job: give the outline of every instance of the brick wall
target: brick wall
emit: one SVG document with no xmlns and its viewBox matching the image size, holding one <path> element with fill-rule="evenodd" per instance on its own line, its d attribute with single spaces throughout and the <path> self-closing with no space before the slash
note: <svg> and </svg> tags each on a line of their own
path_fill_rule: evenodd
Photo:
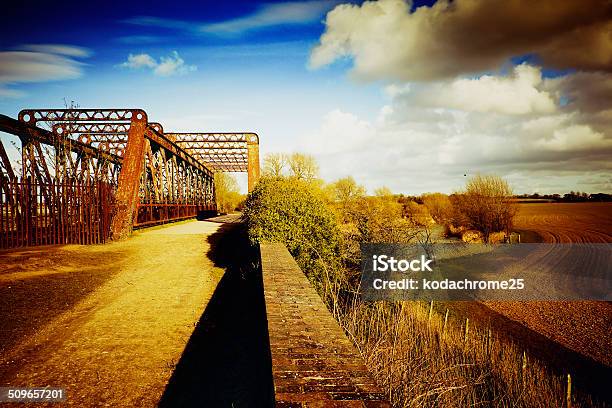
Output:
<svg viewBox="0 0 612 408">
<path fill-rule="evenodd" d="M 360 355 L 323 303 L 284 245 L 276 243 L 260 244 L 265 299 L 269 333 L 276 404 L 277 407 L 388 407 L 385 397 L 368 372 Z"/>
</svg>

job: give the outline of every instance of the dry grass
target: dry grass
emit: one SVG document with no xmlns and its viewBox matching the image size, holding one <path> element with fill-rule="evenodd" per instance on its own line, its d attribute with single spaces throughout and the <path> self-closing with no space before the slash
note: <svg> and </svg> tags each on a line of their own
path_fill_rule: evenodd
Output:
<svg viewBox="0 0 612 408">
<path fill-rule="evenodd" d="M 514 343 L 506 336 L 498 334 L 485 327 L 477 327 L 465 321 L 452 320 L 438 313 L 422 302 L 380 302 L 364 304 L 356 296 L 349 306 L 340 307 L 334 300 L 339 297 L 327 295 L 328 303 L 345 330 L 360 350 L 371 370 L 395 407 L 579 407 L 602 406 L 583 393 L 571 392 L 568 402 L 568 377 L 553 374 L 545 364 L 525 354 L 524 349 Z M 608 225 L 611 206 L 607 204 L 596 204 L 580 207 L 556 204 L 543 209 L 541 205 L 522 206 L 517 225 L 521 228 L 537 229 L 547 242 L 610 242 Z M 541 229 L 550 230 L 551 225 L 562 233 L 548 237 Z M 576 238 L 577 230 L 590 236 Z M 603 224 L 603 231 L 595 226 Z"/>
<path fill-rule="evenodd" d="M 478 328 L 466 321 L 454 321 L 440 314 L 422 302 L 379 302 L 368 304 L 356 301 L 339 316 L 340 322 L 361 352 L 369 367 L 395 407 L 566 407 L 567 378 L 553 375 L 538 361 L 533 360 L 514 344 L 498 337 L 488 329 Z M 572 395 L 572 407 L 595 406 L 588 397 Z"/>
</svg>

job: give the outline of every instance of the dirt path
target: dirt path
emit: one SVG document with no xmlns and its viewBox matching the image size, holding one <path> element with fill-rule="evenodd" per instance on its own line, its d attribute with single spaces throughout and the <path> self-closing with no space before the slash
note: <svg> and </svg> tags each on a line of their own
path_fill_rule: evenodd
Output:
<svg viewBox="0 0 612 408">
<path fill-rule="evenodd" d="M 67 389 L 68 403 L 72 406 L 154 406 L 159 399 L 196 325 L 224 272 L 223 268 L 215 266 L 210 256 L 210 240 L 223 224 L 193 221 L 136 233 L 127 241 L 97 246 L 63 246 L 13 251 L 0 254 L 0 285 L 3 307 L 7 314 L 16 316 L 18 324 L 2 326 L 3 341 L 0 358 L 0 385 L 23 386 L 59 386 Z M 45 288 L 48 297 L 58 292 L 56 302 L 46 303 L 53 313 L 38 310 L 45 305 L 44 294 L 32 290 Z M 33 317 L 28 317 L 28 302 L 32 303 Z"/>
</svg>

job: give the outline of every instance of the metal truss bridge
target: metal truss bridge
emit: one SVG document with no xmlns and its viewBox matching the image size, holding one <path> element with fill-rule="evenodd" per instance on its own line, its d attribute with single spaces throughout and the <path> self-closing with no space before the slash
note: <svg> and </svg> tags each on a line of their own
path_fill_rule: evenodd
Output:
<svg viewBox="0 0 612 408">
<path fill-rule="evenodd" d="M 216 213 L 214 172 L 247 172 L 249 192 L 259 178 L 259 136 L 254 133 L 167 133 L 159 122 L 151 122 L 143 109 L 24 109 L 15 119 L 0 114 L 0 131 L 17 136 L 20 142 L 11 141 L 21 153 L 17 167 L 11 161 L 0 139 L 0 248 L 46 244 L 75 243 L 95 243 L 127 237 L 134 228 Z"/>
</svg>

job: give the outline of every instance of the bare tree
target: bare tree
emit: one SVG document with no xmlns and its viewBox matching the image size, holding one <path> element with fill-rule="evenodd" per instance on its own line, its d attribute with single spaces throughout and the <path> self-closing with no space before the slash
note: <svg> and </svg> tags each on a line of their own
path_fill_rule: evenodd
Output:
<svg viewBox="0 0 612 408">
<path fill-rule="evenodd" d="M 289 168 L 292 176 L 298 179 L 309 181 L 311 181 L 317 177 L 319 168 L 317 163 L 313 156 L 301 153 L 292 153 L 288 160 Z"/>
<path fill-rule="evenodd" d="M 517 212 L 517 207 L 511 200 L 513 193 L 507 182 L 501 177 L 494 175 L 477 175 L 467 181 L 465 191 L 453 196 L 453 203 L 457 213 L 458 223 L 482 232 L 484 241 L 488 243 L 491 232 L 503 231 L 509 234 L 513 226 L 513 220 Z"/>
<path fill-rule="evenodd" d="M 283 153 L 269 153 L 264 157 L 263 170 L 263 174 L 267 176 L 276 177 L 281 177 L 284 173 L 288 163 L 287 155 Z"/>
<path fill-rule="evenodd" d="M 365 189 L 362 185 L 357 184 L 353 177 L 349 176 L 338 180 L 332 184 L 335 197 L 336 200 L 343 203 L 365 196 Z"/>
<path fill-rule="evenodd" d="M 452 217 L 452 204 L 448 196 L 444 194 L 440 193 L 432 193 L 428 194 L 423 194 L 422 199 L 423 203 L 428 210 L 433 219 L 439 224 L 444 224 L 450 221 Z"/>
</svg>

